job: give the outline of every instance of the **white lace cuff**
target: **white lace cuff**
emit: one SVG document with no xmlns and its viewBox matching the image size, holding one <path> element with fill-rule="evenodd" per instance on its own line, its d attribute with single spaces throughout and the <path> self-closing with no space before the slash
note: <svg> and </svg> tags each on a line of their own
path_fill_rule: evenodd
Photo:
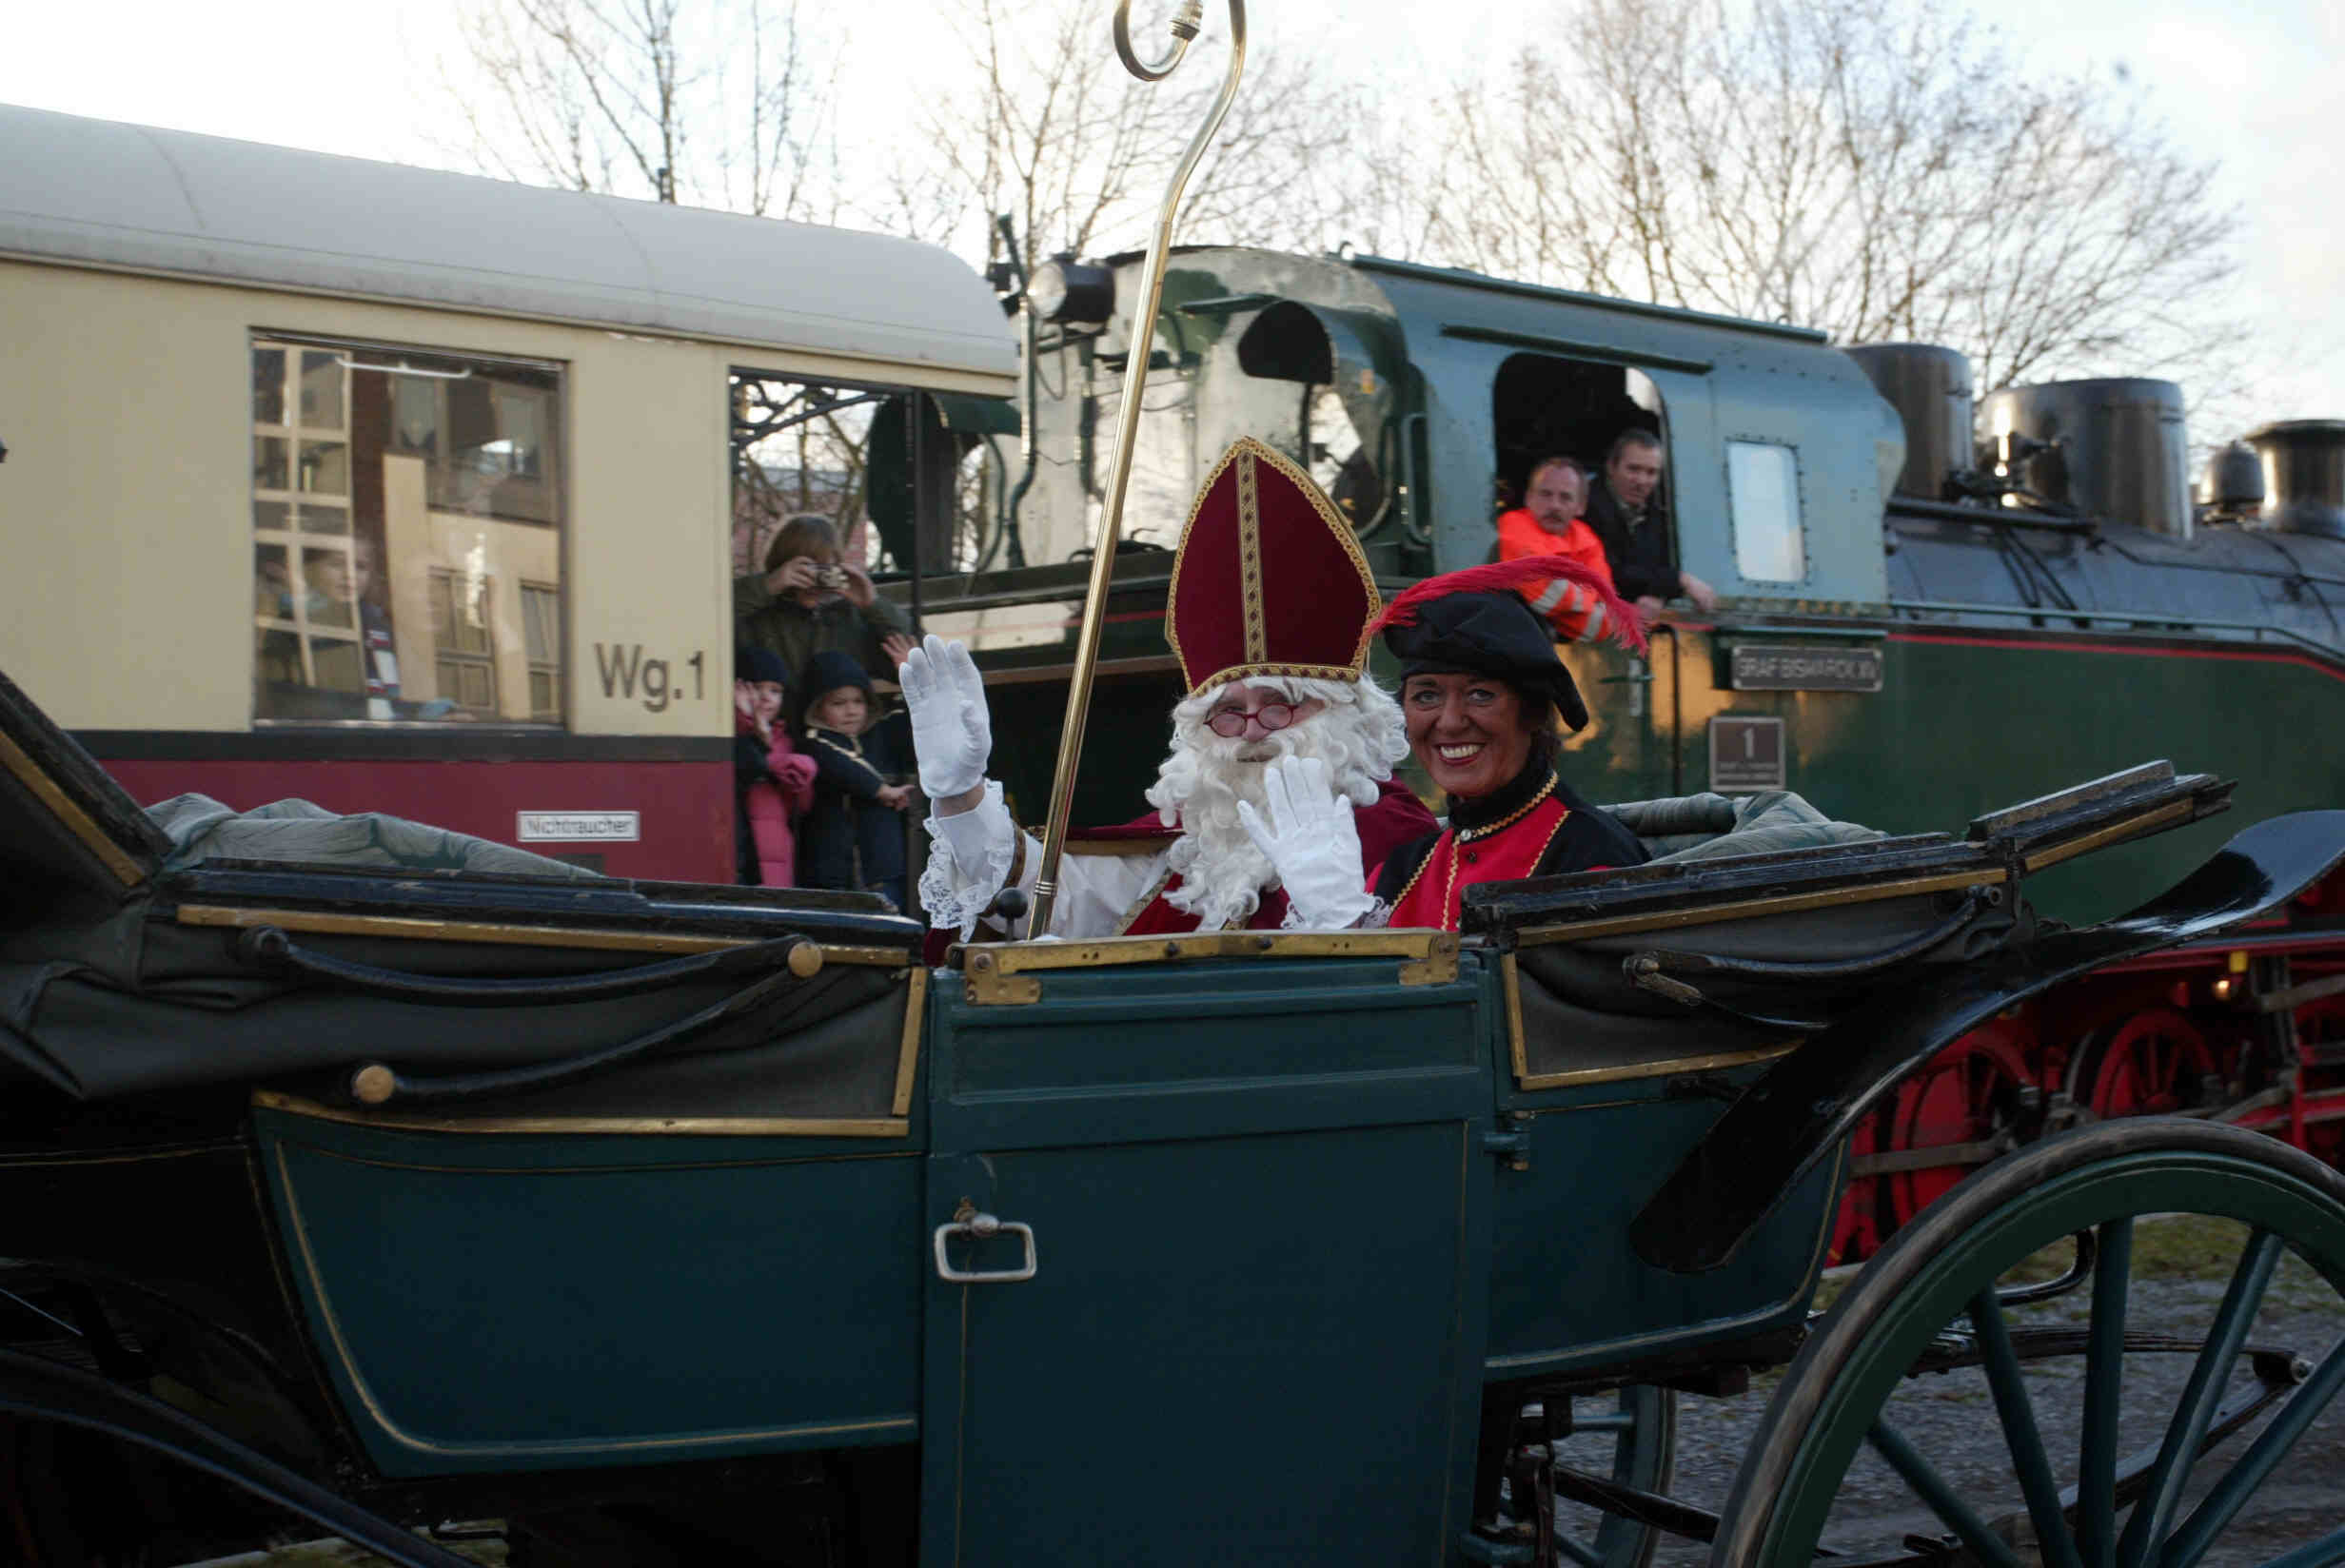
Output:
<svg viewBox="0 0 2345 1568">
<path fill-rule="evenodd" d="M 1007 811 L 999 783 L 988 778 L 983 801 L 971 811 L 940 817 L 932 811 L 926 821 L 933 848 L 919 883 L 919 895 L 933 926 L 939 929 L 957 928 L 964 942 L 973 936 L 976 924 L 1004 886 L 1015 858 L 1020 833 Z"/>
</svg>

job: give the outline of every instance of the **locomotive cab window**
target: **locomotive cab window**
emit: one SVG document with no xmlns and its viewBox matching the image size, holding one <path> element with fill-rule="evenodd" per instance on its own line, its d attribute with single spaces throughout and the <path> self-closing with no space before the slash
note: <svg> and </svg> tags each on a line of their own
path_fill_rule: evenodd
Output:
<svg viewBox="0 0 2345 1568">
<path fill-rule="evenodd" d="M 352 721 L 560 723 L 563 715 L 560 600 L 564 504 L 560 446 L 562 378 L 559 366 L 379 345 L 259 339 L 251 345 L 256 720 L 265 723 Z"/>
<path fill-rule="evenodd" d="M 1744 580 L 1785 583 L 1801 581 L 1805 572 L 1796 450 L 1779 443 L 1729 440 L 1726 443 L 1728 503 L 1737 571 Z"/>
<path fill-rule="evenodd" d="M 1625 433 L 1642 432 L 1659 443 L 1660 478 L 1633 499 L 1639 515 L 1655 508 L 1667 518 L 1674 453 L 1666 438 L 1665 409 L 1651 378 L 1630 366 L 1543 355 L 1518 354 L 1505 361 L 1493 381 L 1494 450 L 1497 460 L 1494 504 L 1497 514 L 1528 506 L 1532 470 L 1553 457 L 1569 459 L 1583 476 L 1581 517 L 1595 527 L 1610 495 L 1607 462 Z"/>
</svg>

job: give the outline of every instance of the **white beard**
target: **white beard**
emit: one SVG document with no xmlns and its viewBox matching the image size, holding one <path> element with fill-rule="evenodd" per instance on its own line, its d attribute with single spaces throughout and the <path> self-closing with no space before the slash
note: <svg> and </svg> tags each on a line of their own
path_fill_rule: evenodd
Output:
<svg viewBox="0 0 2345 1568">
<path fill-rule="evenodd" d="M 1235 808 L 1242 799 L 1263 812 L 1265 764 L 1281 757 L 1316 757 L 1326 762 L 1331 789 L 1357 808 L 1371 805 L 1408 746 L 1402 715 L 1394 699 L 1365 677 L 1355 682 L 1284 677 L 1251 680 L 1248 686 L 1273 689 L 1292 702 L 1318 696 L 1327 708 L 1257 740 L 1224 738 L 1208 730 L 1203 719 L 1227 688 L 1215 688 L 1185 700 L 1174 709 L 1174 745 L 1146 798 L 1159 809 L 1160 821 L 1182 828 L 1167 858 L 1182 885 L 1165 897 L 1173 908 L 1197 915 L 1202 931 L 1243 923 L 1258 909 L 1263 890 L 1276 882 L 1274 870 L 1248 834 Z"/>
</svg>

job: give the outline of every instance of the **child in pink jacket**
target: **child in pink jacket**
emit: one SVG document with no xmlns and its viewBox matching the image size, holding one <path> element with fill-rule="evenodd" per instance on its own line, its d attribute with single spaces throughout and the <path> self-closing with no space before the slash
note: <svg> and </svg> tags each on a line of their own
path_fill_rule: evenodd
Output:
<svg viewBox="0 0 2345 1568">
<path fill-rule="evenodd" d="M 786 887 L 795 885 L 795 843 L 790 819 L 813 804 L 816 765 L 812 758 L 796 753 L 781 718 L 789 672 L 778 655 L 760 648 L 741 647 L 736 653 L 737 876 L 742 884 Z"/>
</svg>

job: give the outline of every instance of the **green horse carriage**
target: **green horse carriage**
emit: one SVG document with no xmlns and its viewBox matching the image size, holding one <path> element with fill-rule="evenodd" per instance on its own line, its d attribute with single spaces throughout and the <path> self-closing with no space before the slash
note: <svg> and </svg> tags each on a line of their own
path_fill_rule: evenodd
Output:
<svg viewBox="0 0 2345 1568">
<path fill-rule="evenodd" d="M 1259 933 L 969 946 L 927 965 L 920 929 L 867 898 L 513 874 L 493 851 L 355 818 L 163 831 L 11 688 L 0 689 L 0 1539 L 31 1564 L 189 1561 L 286 1533 L 289 1514 L 413 1566 L 460 1560 L 416 1525 L 492 1519 L 522 1563 L 1645 1562 L 1660 1541 L 1731 1562 L 2194 1564 L 2217 1541 L 2293 1567 L 2345 1559 L 2334 1483 L 2311 1517 L 2256 1501 L 2303 1492 L 2286 1460 L 2344 1382 L 2345 1181 L 2278 1142 L 2206 1122 L 2136 1119 L 2044 1136 L 1965 1181 L 1813 1314 L 1851 1124 L 1945 1039 L 2076 970 L 2234 927 L 2247 945 L 2285 940 L 2291 896 L 2345 851 L 2345 813 L 2264 822 L 2134 914 L 2086 931 L 2040 927 L 2020 893 L 2037 869 L 2220 809 L 2226 785 L 2156 765 L 1978 820 L 1965 833 L 1744 850 L 1752 833 L 1663 835 L 1720 803 L 1662 803 L 1624 813 L 1676 854 L 1647 868 L 1477 888 L 1465 930 Z M 1724 1505 L 1669 1496 L 1676 1398 L 1740 1391 L 1767 1407 Z M 2156 1216 L 2214 1216 L 2230 1278 L 2182 1322 L 2171 1298 L 2128 1295 Z M 1898 1515 L 1863 1477 L 1877 1461 L 1903 1480 Z M 1906 1420 L 1907 1401 L 1972 1381 L 1961 1400 Z"/>
</svg>

